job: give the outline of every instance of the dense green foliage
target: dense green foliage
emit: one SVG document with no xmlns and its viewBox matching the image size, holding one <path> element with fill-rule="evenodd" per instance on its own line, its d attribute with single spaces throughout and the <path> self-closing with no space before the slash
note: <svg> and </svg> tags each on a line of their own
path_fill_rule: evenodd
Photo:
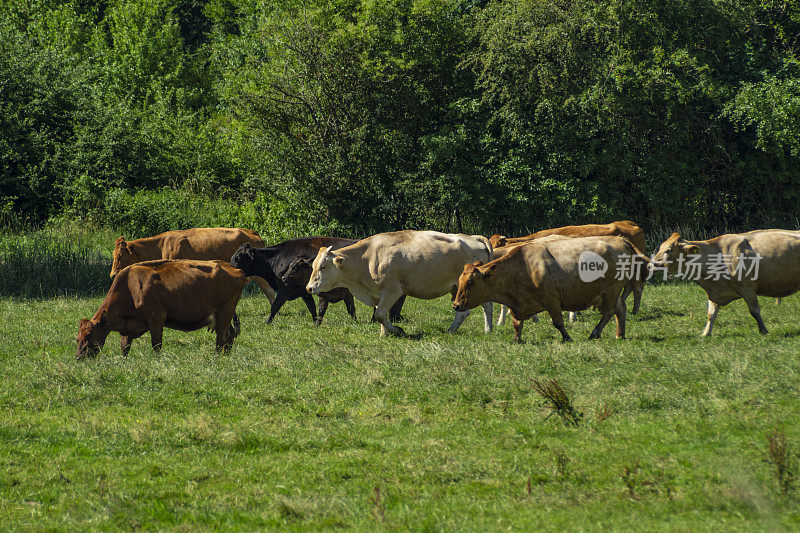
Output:
<svg viewBox="0 0 800 533">
<path fill-rule="evenodd" d="M 142 235 L 162 228 L 164 223 L 142 224 L 122 206 L 124 197 L 172 197 L 174 226 L 191 226 L 199 216 L 179 199 L 189 197 L 221 214 L 207 223 L 252 225 L 248 211 L 281 213 L 270 230 L 280 234 L 289 218 L 305 230 L 357 234 L 407 227 L 515 232 L 557 224 L 632 218 L 646 227 L 682 222 L 736 228 L 795 222 L 800 186 L 800 3 L 784 0 L 525 0 L 518 2 L 459 0 L 314 0 L 310 2 L 235 0 L 0 0 L 0 214 L 12 211 L 19 221 L 36 223 L 54 216 L 78 217 L 106 224 L 124 223 Z M 243 216 L 228 216 L 228 206 L 240 206 Z"/>
<path fill-rule="evenodd" d="M 586 340 L 599 315 L 587 311 L 571 329 L 575 342 L 564 344 L 549 323 L 526 324 L 524 345 L 514 345 L 510 324 L 484 336 L 480 316 L 470 316 L 457 334 L 446 333 L 452 316 L 448 299 L 406 301 L 404 327 L 420 339 L 378 338 L 378 326 L 367 323 L 368 309 L 358 305 L 359 324 L 352 322 L 341 303 L 332 305 L 322 326 L 315 328 L 301 302 L 288 303 L 270 326 L 263 324 L 268 301 L 261 295 L 244 298 L 239 307 L 243 329 L 229 357 L 213 354 L 213 333 L 166 330 L 162 355 L 154 355 L 147 336 L 135 341 L 129 357 L 121 358 L 117 334 L 112 334 L 97 360 L 74 360 L 77 321 L 93 314 L 103 297 L 38 300 L 0 299 L 0 337 L 4 338 L 0 386 L 0 515 L 5 530 L 259 530 L 283 527 L 298 531 L 330 529 L 437 531 L 661 531 L 796 531 L 800 525 L 800 487 L 796 478 L 800 446 L 800 299 L 788 298 L 779 307 L 763 301 L 764 317 L 772 333 L 760 336 L 742 301 L 724 308 L 711 339 L 698 337 L 705 320 L 705 294 L 693 284 L 647 287 L 641 313 L 628 322 L 629 340 L 615 340 L 611 323 L 600 341 Z M 558 378 L 582 417 L 577 427 L 563 423 L 532 388 L 532 379 Z M 784 483 L 769 452 L 769 436 L 784 433 L 787 444 Z"/>
</svg>

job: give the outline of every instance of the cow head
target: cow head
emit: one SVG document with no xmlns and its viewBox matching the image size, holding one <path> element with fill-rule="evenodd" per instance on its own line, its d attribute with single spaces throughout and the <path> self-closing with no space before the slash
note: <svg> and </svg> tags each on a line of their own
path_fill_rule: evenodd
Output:
<svg viewBox="0 0 800 533">
<path fill-rule="evenodd" d="M 255 253 L 249 244 L 241 244 L 231 258 L 230 263 L 233 267 L 242 270 L 249 275 L 254 267 L 255 257 Z"/>
<path fill-rule="evenodd" d="M 338 286 L 337 284 L 341 276 L 341 269 L 345 261 L 345 257 L 332 251 L 332 247 L 321 248 L 312 264 L 312 272 L 308 283 L 306 289 L 309 293 L 316 294 L 330 290 Z"/>
<path fill-rule="evenodd" d="M 281 278 L 285 285 L 305 286 L 310 279 L 312 272 L 312 268 L 310 259 L 306 257 L 299 257 L 291 263 Z"/>
<path fill-rule="evenodd" d="M 478 306 L 490 300 L 490 289 L 486 282 L 492 277 L 495 267 L 494 263 L 484 267 L 481 260 L 465 266 L 458 280 L 458 289 L 452 304 L 455 311 L 463 312 Z"/>
<path fill-rule="evenodd" d="M 497 248 L 499 247 L 506 246 L 508 239 L 505 235 L 494 234 L 488 239 L 493 248 Z"/>
<path fill-rule="evenodd" d="M 680 233 L 673 233 L 659 248 L 655 255 L 651 258 L 654 266 L 666 267 L 668 272 L 676 272 L 679 268 L 679 261 L 685 261 L 687 256 L 691 254 L 696 254 L 700 252 L 700 248 L 696 245 L 690 243 L 681 238 Z"/>
<path fill-rule="evenodd" d="M 134 246 L 127 242 L 126 241 L 124 236 L 120 236 L 115 242 L 112 259 L 112 267 L 110 277 L 114 278 L 120 271 L 126 267 L 139 262 L 139 260 L 136 256 Z"/>
<path fill-rule="evenodd" d="M 78 334 L 76 338 L 77 346 L 76 358 L 81 359 L 87 357 L 95 357 L 103 346 L 108 335 L 109 331 L 107 323 L 107 316 L 104 310 L 97 322 L 91 320 L 83 319 L 80 322 Z"/>
</svg>

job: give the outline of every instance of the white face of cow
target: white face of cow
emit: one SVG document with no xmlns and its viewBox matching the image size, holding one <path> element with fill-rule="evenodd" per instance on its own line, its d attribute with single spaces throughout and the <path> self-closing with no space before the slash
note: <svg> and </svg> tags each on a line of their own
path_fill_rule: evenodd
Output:
<svg viewBox="0 0 800 533">
<path fill-rule="evenodd" d="M 312 273 L 306 288 L 309 293 L 316 294 L 330 290 L 336 287 L 340 277 L 340 268 L 344 258 L 331 251 L 332 246 L 320 249 L 312 264 Z"/>
</svg>

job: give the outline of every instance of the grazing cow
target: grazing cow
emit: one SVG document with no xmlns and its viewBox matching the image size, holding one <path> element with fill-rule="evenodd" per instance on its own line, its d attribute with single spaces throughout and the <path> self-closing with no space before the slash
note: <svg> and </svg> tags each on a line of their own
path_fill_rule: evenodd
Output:
<svg viewBox="0 0 800 533">
<path fill-rule="evenodd" d="M 678 233 L 674 233 L 662 244 L 653 258 L 653 266 L 667 269 L 671 273 L 683 273 L 706 291 L 708 298 L 708 308 L 707 323 L 701 335 L 709 336 L 720 307 L 740 298 L 744 299 L 762 334 L 768 333 L 761 317 L 758 296 L 783 298 L 800 290 L 800 231 L 769 229 L 737 234 L 726 234 L 704 241 L 685 241 Z"/>
<path fill-rule="evenodd" d="M 235 309 L 246 281 L 245 274 L 222 261 L 176 260 L 157 260 L 137 263 L 121 270 L 114 279 L 105 299 L 93 317 L 81 320 L 77 340 L 77 357 L 95 356 L 103 346 L 109 333 L 116 330 L 120 333 L 122 354 L 127 356 L 133 340 L 150 331 L 152 346 L 158 352 L 161 348 L 164 327 L 186 331 L 193 331 L 206 326 L 216 331 L 216 349 L 228 352 L 239 329 Z"/>
<path fill-rule="evenodd" d="M 611 236 L 553 240 L 544 242 L 536 241 L 510 249 L 505 255 L 487 264 L 477 262 L 465 266 L 459 280 L 458 291 L 452 305 L 456 311 L 464 311 L 491 300 L 506 305 L 511 309 L 516 341 L 520 343 L 523 321 L 544 310 L 550 315 L 553 325 L 562 335 L 564 341 L 571 340 L 564 326 L 562 310 L 575 311 L 585 309 L 599 301 L 601 319 L 592 332 L 590 339 L 599 338 L 604 327 L 613 314 L 617 318 L 617 338 L 625 338 L 626 303 L 620 296 L 628 280 L 616 274 L 625 271 L 621 258 L 634 255 L 644 261 L 648 260 L 626 238 Z M 581 266 L 587 263 L 587 254 L 590 259 L 605 263 L 608 268 L 598 277 L 589 278 Z"/>
<path fill-rule="evenodd" d="M 404 334 L 403 329 L 392 325 L 387 315 L 390 308 L 400 297 L 406 295 L 423 299 L 437 298 L 448 293 L 455 294 L 458 276 L 465 264 L 478 260 L 491 260 L 491 246 L 485 237 L 424 231 L 406 230 L 375 235 L 339 249 L 322 248 L 314 259 L 312 275 L 307 287 L 308 292 L 315 294 L 337 287 L 347 287 L 357 299 L 370 306 L 378 305 L 374 316 L 381 324 L 381 333 Z M 491 332 L 492 303 L 487 301 L 484 306 L 484 331 Z M 450 331 L 455 332 L 467 316 L 469 311 L 456 312 Z"/>
<path fill-rule="evenodd" d="M 305 288 L 312 270 L 304 268 L 300 260 L 315 257 L 319 249 L 329 247 L 335 249 L 354 244 L 357 240 L 332 237 L 310 237 L 290 240 L 265 248 L 255 249 L 246 244 L 239 247 L 230 259 L 232 265 L 243 270 L 249 276 L 259 276 L 267 280 L 276 293 L 267 323 L 271 323 L 279 310 L 287 301 L 302 298 L 317 325 L 320 324 L 329 304 L 344 300 L 348 312 L 355 319 L 355 308 L 352 294 L 346 289 L 330 291 L 319 295 L 320 301 L 318 313 L 312 296 L 306 292 Z M 393 311 L 393 315 L 399 316 L 400 301 L 398 308 Z"/>
<path fill-rule="evenodd" d="M 511 238 L 495 234 L 490 239 L 492 246 L 496 248 L 516 244 L 521 244 L 552 235 L 560 235 L 576 237 L 603 236 L 618 236 L 627 238 L 642 253 L 646 253 L 646 241 L 644 231 L 632 221 L 618 221 L 607 224 L 593 224 L 568 226 L 543 230 L 523 237 Z M 633 291 L 634 299 L 632 314 L 638 313 L 644 284 L 643 276 L 641 274 L 637 279 L 633 279 L 631 283 L 625 287 L 622 298 L 627 299 L 628 295 Z"/>
<path fill-rule="evenodd" d="M 116 240 L 110 277 L 114 278 L 122 269 L 138 262 L 161 259 L 185 259 L 229 261 L 232 255 L 241 244 L 249 244 L 255 247 L 264 247 L 264 242 L 255 231 L 239 228 L 192 228 L 194 229 L 168 231 L 155 236 L 128 241 L 122 236 Z M 275 293 L 267 282 L 262 278 L 252 278 L 271 302 L 275 299 Z"/>
</svg>

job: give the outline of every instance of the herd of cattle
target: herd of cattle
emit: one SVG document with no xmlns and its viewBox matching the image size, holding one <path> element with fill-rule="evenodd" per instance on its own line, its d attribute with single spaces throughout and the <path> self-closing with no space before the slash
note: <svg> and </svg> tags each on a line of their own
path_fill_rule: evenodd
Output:
<svg viewBox="0 0 800 533">
<path fill-rule="evenodd" d="M 633 314 L 639 310 L 644 282 L 655 268 L 679 274 L 683 265 L 694 264 L 695 280 L 708 294 L 708 320 L 702 335 L 710 335 L 719 308 L 742 297 L 762 334 L 767 332 L 759 311 L 758 295 L 781 298 L 800 290 L 800 231 L 772 229 L 730 234 L 703 241 L 686 241 L 676 232 L 648 258 L 644 231 L 632 221 L 553 228 L 517 238 L 404 230 L 374 235 L 361 240 L 326 237 L 300 238 L 267 247 L 255 231 L 235 228 L 199 228 L 166 232 L 149 238 L 127 241 L 121 236 L 115 243 L 111 276 L 113 280 L 107 295 L 92 319 L 81 320 L 77 340 L 77 357 L 96 356 L 111 331 L 120 332 L 122 353 L 126 356 L 134 339 L 149 331 L 154 350 L 161 348 L 164 327 L 188 331 L 207 327 L 216 331 L 216 349 L 227 353 L 241 328 L 235 310 L 247 280 L 255 281 L 272 304 L 268 324 L 286 301 L 302 298 L 316 324 L 320 324 L 329 304 L 343 300 L 351 317 L 355 318 L 354 298 L 373 308 L 373 321 L 380 322 L 381 335 L 405 333 L 396 325 L 406 296 L 430 300 L 450 293 L 455 316 L 449 331 L 456 331 L 473 307 L 483 307 L 485 333 L 492 332 L 492 301 L 501 305 L 500 324 L 510 310 L 516 341 L 520 341 L 523 322 L 545 311 L 565 341 L 571 340 L 564 326 L 563 311 L 577 312 L 595 305 L 602 317 L 589 338 L 599 338 L 605 325 L 615 316 L 618 339 L 625 336 L 627 295 L 634 293 Z M 606 265 L 599 275 L 588 280 L 580 270 L 586 253 Z M 319 297 L 318 310 L 312 295 Z M 751 268 L 742 268 L 750 260 Z"/>
</svg>

